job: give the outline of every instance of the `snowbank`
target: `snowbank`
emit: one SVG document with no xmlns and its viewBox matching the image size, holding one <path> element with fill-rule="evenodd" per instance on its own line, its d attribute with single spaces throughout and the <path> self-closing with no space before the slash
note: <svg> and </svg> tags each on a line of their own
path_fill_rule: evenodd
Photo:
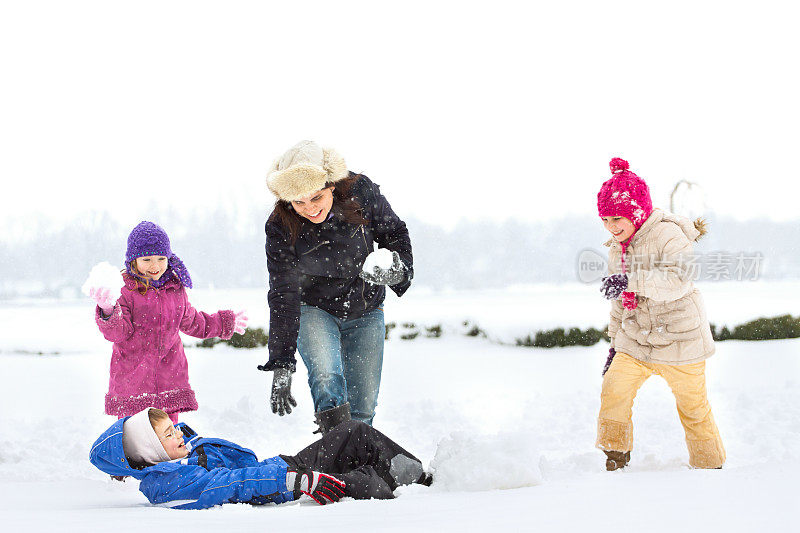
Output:
<svg viewBox="0 0 800 533">
<path fill-rule="evenodd" d="M 440 442 L 434 458 L 431 463 L 431 469 L 435 476 L 437 490 L 454 491 L 482 491 L 500 489 L 512 489 L 540 485 L 543 481 L 539 465 L 541 458 L 534 445 L 536 441 L 534 434 L 475 435 L 463 432 L 456 432 Z"/>
</svg>

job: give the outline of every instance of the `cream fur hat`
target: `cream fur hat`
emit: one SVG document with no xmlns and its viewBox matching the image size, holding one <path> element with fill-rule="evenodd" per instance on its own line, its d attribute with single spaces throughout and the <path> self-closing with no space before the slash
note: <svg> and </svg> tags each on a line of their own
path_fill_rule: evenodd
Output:
<svg viewBox="0 0 800 533">
<path fill-rule="evenodd" d="M 304 140 L 298 143 L 287 151 L 274 162 L 267 175 L 267 185 L 270 191 L 281 200 L 291 201 L 308 196 L 325 187 L 326 183 L 334 183 L 349 176 L 344 159 L 332 149 L 321 148 L 316 142 Z"/>
<path fill-rule="evenodd" d="M 128 418 L 123 424 L 123 449 L 128 460 L 140 464 L 153 464 L 171 460 L 155 432 L 150 422 L 148 413 L 151 408 L 147 408 L 142 411 Z"/>
</svg>

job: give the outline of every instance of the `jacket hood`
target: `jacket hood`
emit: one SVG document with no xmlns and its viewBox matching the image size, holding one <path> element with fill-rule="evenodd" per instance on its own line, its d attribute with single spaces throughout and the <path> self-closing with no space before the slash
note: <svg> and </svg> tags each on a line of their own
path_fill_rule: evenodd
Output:
<svg viewBox="0 0 800 533">
<path fill-rule="evenodd" d="M 123 424 L 130 417 L 126 417 L 116 421 L 104 432 L 100 436 L 94 443 L 91 448 L 89 458 L 91 463 L 102 471 L 110 475 L 117 476 L 131 476 L 137 479 L 142 479 L 145 473 L 141 470 L 133 468 L 126 457 L 123 448 Z"/>
<path fill-rule="evenodd" d="M 679 226 L 684 233 L 691 242 L 697 242 L 701 236 L 705 234 L 705 231 L 701 231 L 697 226 L 698 225 L 697 221 L 693 221 L 685 217 L 669 213 L 663 213 L 663 218 L 661 219 L 665 222 L 671 222 Z"/>
</svg>

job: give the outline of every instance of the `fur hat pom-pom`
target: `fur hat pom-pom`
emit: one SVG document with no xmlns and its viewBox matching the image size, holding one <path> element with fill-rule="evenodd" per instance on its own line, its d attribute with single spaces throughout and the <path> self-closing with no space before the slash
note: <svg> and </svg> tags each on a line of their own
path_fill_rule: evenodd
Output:
<svg viewBox="0 0 800 533">
<path fill-rule="evenodd" d="M 615 157 L 610 161 L 609 165 L 612 173 L 616 173 L 622 171 L 629 170 L 629 164 L 626 160 L 619 158 Z"/>
</svg>

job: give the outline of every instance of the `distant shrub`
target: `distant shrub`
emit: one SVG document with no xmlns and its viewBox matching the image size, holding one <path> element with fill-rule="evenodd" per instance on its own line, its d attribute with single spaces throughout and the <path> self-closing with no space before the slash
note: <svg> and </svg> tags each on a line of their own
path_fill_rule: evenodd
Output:
<svg viewBox="0 0 800 533">
<path fill-rule="evenodd" d="M 401 328 L 400 337 L 401 340 L 412 340 L 419 336 L 420 331 L 416 323 L 412 322 L 406 322 L 401 324 Z"/>
<path fill-rule="evenodd" d="M 724 326 L 718 333 L 716 327 L 712 325 L 712 334 L 715 340 L 720 341 L 732 339 L 735 340 L 772 340 L 794 338 L 800 337 L 800 318 L 795 318 L 788 314 L 770 318 L 759 318 L 754 320 L 734 327 L 732 331 Z"/>
<path fill-rule="evenodd" d="M 567 337 L 568 345 L 591 346 L 599 342 L 605 338 L 607 339 L 605 332 L 592 327 L 584 331 L 578 328 L 573 328 L 568 332 Z"/>
<path fill-rule="evenodd" d="M 195 344 L 196 346 L 202 348 L 213 348 L 217 344 L 224 341 L 218 338 L 209 338 L 207 339 L 203 339 Z"/>
<path fill-rule="evenodd" d="M 254 348 L 263 347 L 268 344 L 268 334 L 261 328 L 246 328 L 245 333 L 243 334 L 235 334 L 228 340 L 223 342 L 235 348 Z"/>
<path fill-rule="evenodd" d="M 268 333 L 262 328 L 246 328 L 245 334 L 234 334 L 231 339 L 225 340 L 218 338 L 214 338 L 204 339 L 196 343 L 196 347 L 205 348 L 212 348 L 218 344 L 225 344 L 237 348 L 256 348 L 268 345 Z"/>
<path fill-rule="evenodd" d="M 716 341 L 722 341 L 727 340 L 731 338 L 731 334 L 727 326 L 723 326 L 720 331 L 715 324 L 710 324 L 713 339 Z"/>
<path fill-rule="evenodd" d="M 465 320 L 462 324 L 466 329 L 465 335 L 472 337 L 486 337 L 486 333 L 475 324 Z"/>
<path fill-rule="evenodd" d="M 442 333 L 442 328 L 439 324 L 429 327 L 425 327 L 426 334 L 425 336 L 429 338 L 437 338 L 441 337 Z"/>
<path fill-rule="evenodd" d="M 731 329 L 724 325 L 720 330 L 716 325 L 710 324 L 714 341 L 736 340 L 768 340 L 800 338 L 800 319 L 787 315 L 769 318 L 761 318 L 738 325 Z M 593 328 L 583 329 L 574 327 L 567 330 L 561 328 L 539 331 L 514 340 L 517 346 L 547 348 L 573 346 L 592 346 L 603 340 L 608 340 L 607 332 Z M 268 346 L 268 332 L 261 328 L 247 328 L 243 335 L 234 334 L 230 340 L 214 338 L 200 340 L 195 346 L 202 348 L 211 348 L 220 343 L 237 348 L 256 348 Z M 400 340 L 411 340 L 419 337 L 423 330 L 426 338 L 440 338 L 444 332 L 441 323 L 421 328 L 414 322 L 404 322 L 400 328 Z M 486 333 L 475 324 L 469 321 L 464 321 L 465 335 L 472 337 L 486 337 Z M 390 332 L 398 327 L 395 322 L 385 323 L 385 340 L 389 340 Z"/>
<path fill-rule="evenodd" d="M 522 338 L 516 339 L 516 346 L 547 348 L 571 346 L 591 346 L 606 338 L 605 332 L 594 328 L 590 328 L 585 330 L 575 327 L 566 331 L 562 328 L 558 328 L 551 330 L 539 331 L 532 335 L 530 334 Z"/>
</svg>

